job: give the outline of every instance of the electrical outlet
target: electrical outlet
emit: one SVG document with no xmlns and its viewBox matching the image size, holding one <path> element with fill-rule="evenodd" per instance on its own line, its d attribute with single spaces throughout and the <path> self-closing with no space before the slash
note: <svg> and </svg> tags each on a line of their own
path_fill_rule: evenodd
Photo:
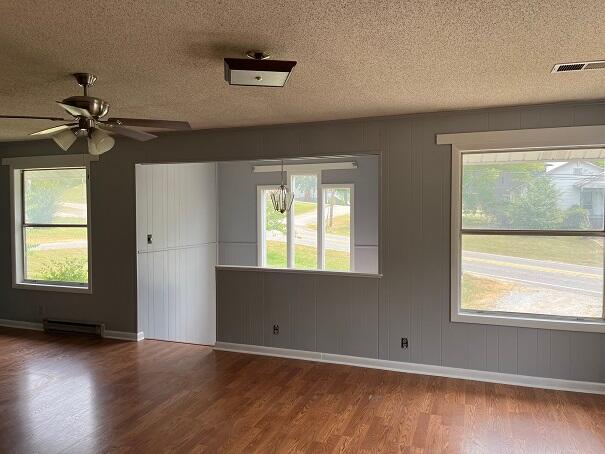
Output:
<svg viewBox="0 0 605 454">
<path fill-rule="evenodd" d="M 273 324 L 273 335 L 279 335 L 279 325 L 275 324 L 274 326 Z"/>
<path fill-rule="evenodd" d="M 408 340 L 408 338 L 404 338 L 406 337 L 402 338 L 401 339 L 401 348 L 403 349 L 407 349 L 409 345 Z"/>
</svg>

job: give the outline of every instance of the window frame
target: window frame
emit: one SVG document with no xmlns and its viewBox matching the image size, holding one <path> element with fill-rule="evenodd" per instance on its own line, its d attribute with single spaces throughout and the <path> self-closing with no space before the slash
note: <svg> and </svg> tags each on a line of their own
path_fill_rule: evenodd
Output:
<svg viewBox="0 0 605 454">
<path fill-rule="evenodd" d="M 90 162 L 99 160 L 97 156 L 85 155 L 59 155 L 57 156 L 23 157 L 7 158 L 2 160 L 2 164 L 10 166 L 11 238 L 12 266 L 12 287 L 16 289 L 50 291 L 70 293 L 92 293 L 92 244 L 91 191 Z M 88 265 L 88 284 L 59 282 L 29 280 L 25 279 L 25 238 L 24 231 L 27 226 L 38 226 L 25 223 L 23 184 L 23 172 L 29 170 L 39 170 L 72 169 L 74 168 L 85 169 L 86 173 L 87 231 Z M 70 225 L 70 227 L 84 227 L 79 225 Z M 52 227 L 59 227 L 62 225 L 52 225 Z"/>
<path fill-rule="evenodd" d="M 285 171 L 288 188 L 292 188 L 292 183 L 295 176 L 313 175 L 317 177 L 317 197 L 318 201 L 317 214 L 317 269 L 305 269 L 305 271 L 321 271 L 347 273 L 355 273 L 354 205 L 355 201 L 354 190 L 355 185 L 351 183 L 322 183 L 322 170 L 300 168 Z M 323 215 L 324 209 L 323 188 L 345 188 L 351 190 L 350 262 L 349 271 L 325 270 L 325 232 Z M 274 269 L 303 270 L 294 267 L 295 259 L 294 222 L 295 210 L 289 210 L 287 214 L 287 266 L 283 268 L 266 267 L 265 244 L 266 240 L 264 230 L 265 220 L 265 201 L 263 195 L 265 191 L 278 189 L 280 185 L 257 185 L 257 263 L 259 267 Z"/>
<path fill-rule="evenodd" d="M 450 318 L 452 322 L 459 322 L 518 327 L 605 333 L 605 288 L 603 292 L 603 318 L 599 319 L 572 317 L 537 315 L 515 312 L 461 310 L 461 282 L 462 236 L 464 232 L 462 228 L 462 193 L 463 155 L 469 153 L 505 152 L 547 150 L 559 148 L 579 149 L 584 148 L 600 148 L 604 145 L 585 145 L 578 139 L 579 145 L 569 145 L 521 146 L 518 135 L 529 132 L 526 142 L 538 144 L 550 134 L 552 139 L 552 130 L 584 129 L 588 127 L 577 128 L 550 128 L 543 130 L 498 131 L 493 133 L 477 133 L 445 134 L 437 136 L 437 144 L 451 144 L 451 250 Z M 466 233 L 504 235 L 576 236 L 586 236 L 605 237 L 605 228 L 600 231 L 565 231 L 549 230 L 547 235 L 543 231 L 521 230 L 504 230 L 466 229 Z M 578 137 L 570 131 L 571 141 Z M 605 139 L 605 128 L 601 130 Z M 558 136 L 559 131 L 553 135 Z"/>
</svg>

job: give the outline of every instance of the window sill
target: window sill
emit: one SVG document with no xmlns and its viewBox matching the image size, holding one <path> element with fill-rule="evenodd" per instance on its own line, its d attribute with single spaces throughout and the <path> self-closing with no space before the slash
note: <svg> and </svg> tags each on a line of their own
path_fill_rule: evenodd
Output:
<svg viewBox="0 0 605 454">
<path fill-rule="evenodd" d="M 93 290 L 89 287 L 84 287 L 64 285 L 22 282 L 12 284 L 13 288 L 26 290 L 47 291 L 61 292 L 66 293 L 70 293 L 91 294 Z"/>
<path fill-rule="evenodd" d="M 451 321 L 457 322 L 516 327 L 558 330 L 588 332 L 605 333 L 605 321 L 593 320 L 575 320 L 559 318 L 537 317 L 506 315 L 500 315 L 492 313 L 459 312 L 452 314 Z"/>
<path fill-rule="evenodd" d="M 325 275 L 330 275 L 348 277 L 346 276 L 355 277 L 382 278 L 382 274 L 337 271 L 317 270 L 308 270 L 288 268 L 275 268 L 252 266 L 222 265 L 216 265 L 216 269 L 247 271 L 259 271 L 264 272 L 285 273 L 302 274 Z"/>
</svg>

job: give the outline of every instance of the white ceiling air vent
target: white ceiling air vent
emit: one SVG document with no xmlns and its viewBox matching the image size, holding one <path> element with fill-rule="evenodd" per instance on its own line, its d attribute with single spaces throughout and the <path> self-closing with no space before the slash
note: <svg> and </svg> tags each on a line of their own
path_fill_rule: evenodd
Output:
<svg viewBox="0 0 605 454">
<path fill-rule="evenodd" d="M 577 62 L 571 63 L 566 63 L 556 64 L 552 69 L 551 73 L 569 72 L 574 72 L 581 71 L 599 69 L 605 69 L 605 59 L 600 61 Z"/>
</svg>

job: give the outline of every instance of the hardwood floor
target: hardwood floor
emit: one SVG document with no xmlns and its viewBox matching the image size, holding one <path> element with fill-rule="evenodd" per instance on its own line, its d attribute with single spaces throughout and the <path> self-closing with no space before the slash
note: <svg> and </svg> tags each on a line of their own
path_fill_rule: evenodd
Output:
<svg viewBox="0 0 605 454">
<path fill-rule="evenodd" d="M 295 452 L 514 453 L 605 453 L 605 396 L 542 390 L 284 359 L 214 351 L 207 347 L 155 341 L 123 342 L 72 336 L 51 336 L 40 333 L 0 328 L 0 453 L 175 452 Z"/>
</svg>

